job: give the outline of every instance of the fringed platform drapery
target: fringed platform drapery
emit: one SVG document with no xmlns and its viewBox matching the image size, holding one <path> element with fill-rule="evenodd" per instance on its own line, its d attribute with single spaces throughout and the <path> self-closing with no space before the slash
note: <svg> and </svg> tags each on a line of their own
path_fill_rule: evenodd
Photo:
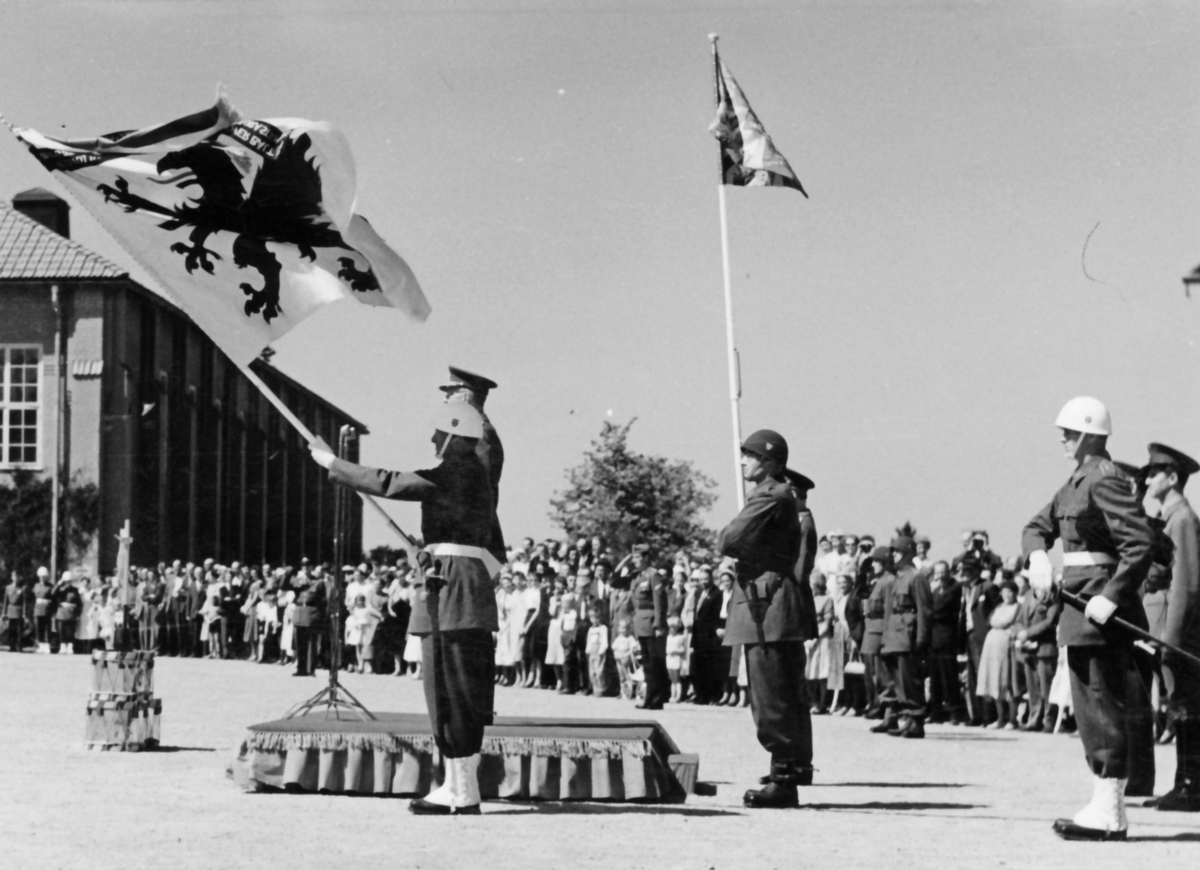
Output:
<svg viewBox="0 0 1200 870">
<path fill-rule="evenodd" d="M 638 720 L 581 720 L 500 717 L 485 733 L 480 770 L 481 795 L 486 799 L 682 802 L 695 779 L 696 756 L 683 755 L 658 723 Z M 376 713 L 375 721 L 342 718 L 324 712 L 250 726 L 226 773 L 239 785 L 250 791 L 277 789 L 330 793 L 408 796 L 423 795 L 442 781 L 443 767 L 426 714 Z"/>
</svg>

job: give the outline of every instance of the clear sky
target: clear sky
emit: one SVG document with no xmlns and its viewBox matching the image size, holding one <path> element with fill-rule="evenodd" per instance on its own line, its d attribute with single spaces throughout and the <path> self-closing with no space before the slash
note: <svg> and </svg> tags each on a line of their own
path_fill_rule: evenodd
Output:
<svg viewBox="0 0 1200 870">
<path fill-rule="evenodd" d="M 1115 458 L 1144 462 L 1146 442 L 1159 439 L 1200 457 L 1199 302 L 1186 300 L 1180 278 L 1200 262 L 1200 173 L 1194 153 L 1200 138 L 1200 7 L 1193 3 L 597 2 L 12 2 L 0 3 L 0 109 L 11 122 L 57 136 L 84 136 L 156 123 L 209 106 L 220 82 L 245 116 L 327 119 L 346 131 L 359 161 L 360 209 L 415 268 L 434 310 L 422 328 L 394 313 L 339 302 L 278 342 L 277 365 L 370 425 L 363 461 L 395 469 L 429 465 L 428 425 L 449 363 L 480 372 L 500 382 L 487 406 L 507 448 L 500 515 L 508 539 L 553 534 L 548 501 L 606 421 L 637 419 L 630 438 L 635 449 L 691 461 L 721 484 L 709 524 L 720 527 L 735 511 L 717 200 L 710 31 L 720 32 L 722 55 L 812 198 L 784 189 L 729 191 L 730 240 L 743 386 L 742 429 L 776 428 L 790 441 L 794 465 L 818 482 L 809 500 L 820 526 L 886 535 L 907 518 L 933 537 L 935 554 L 951 554 L 963 528 L 987 527 L 999 553 L 1015 552 L 1021 528 L 1068 474 L 1052 421 L 1070 396 L 1092 393 L 1112 408 Z M 0 140 L 0 196 L 55 183 L 14 140 Z M 76 207 L 74 237 L 141 275 L 114 244 Z M 367 514 L 367 544 L 389 541 L 383 525 Z M 392 507 L 402 526 L 417 528 L 415 507 Z"/>
</svg>

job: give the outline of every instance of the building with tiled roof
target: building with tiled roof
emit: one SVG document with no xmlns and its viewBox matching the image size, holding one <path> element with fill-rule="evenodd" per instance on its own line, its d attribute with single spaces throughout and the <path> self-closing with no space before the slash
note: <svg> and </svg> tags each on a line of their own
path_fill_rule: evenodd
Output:
<svg viewBox="0 0 1200 870">
<path fill-rule="evenodd" d="M 40 187 L 17 195 L 11 206 L 0 202 L 0 486 L 16 471 L 26 470 L 79 485 L 97 484 L 96 526 L 91 545 L 82 552 L 67 552 L 65 531 L 85 519 L 61 510 L 59 554 L 45 563 L 111 573 L 116 561 L 116 533 L 128 518 L 132 526 L 132 563 L 144 565 L 171 560 L 295 564 L 303 557 L 325 562 L 333 559 L 333 488 L 295 431 L 196 325 L 168 300 L 131 279 L 127 270 L 70 239 L 69 205 Z M 314 432 L 335 444 L 342 424 L 365 428 L 340 409 L 261 360 L 252 368 Z M 361 503 L 354 499 L 348 553 L 361 551 Z M 0 539 L 0 572 L 29 569 L 11 562 Z"/>
</svg>

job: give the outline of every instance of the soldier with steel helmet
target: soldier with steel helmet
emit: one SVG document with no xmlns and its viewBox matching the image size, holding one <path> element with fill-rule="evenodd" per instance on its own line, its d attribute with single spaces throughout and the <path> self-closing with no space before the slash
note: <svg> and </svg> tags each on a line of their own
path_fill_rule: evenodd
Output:
<svg viewBox="0 0 1200 870">
<path fill-rule="evenodd" d="M 805 640 L 815 636 L 814 621 L 806 611 L 806 600 L 795 570 L 803 546 L 800 514 L 787 473 L 788 445 L 781 435 L 769 430 L 758 430 L 741 444 L 743 477 L 754 485 L 741 512 L 720 533 L 717 546 L 721 555 L 737 560 L 723 643 L 728 646 L 744 645 L 749 682 L 751 707 L 759 742 L 771 755 L 770 771 L 762 789 L 746 791 L 743 802 L 750 807 L 793 807 L 798 805 L 797 786 L 812 784 L 812 736 L 810 712 L 805 695 Z"/>
<path fill-rule="evenodd" d="M 408 631 L 422 638 L 422 659 L 426 664 L 425 694 L 435 740 L 446 763 L 446 775 L 442 786 L 409 806 L 417 814 L 476 815 L 480 812 L 478 769 L 485 726 L 493 721 L 494 655 L 492 632 L 499 630 L 493 579 L 499 574 L 506 553 L 494 550 L 496 520 L 491 479 L 476 450 L 485 431 L 479 411 L 464 402 L 442 405 L 434 426 L 433 441 L 440 464 L 433 468 L 410 472 L 378 470 L 340 460 L 318 446 L 311 447 L 315 459 L 329 470 L 330 480 L 362 492 L 422 504 L 421 532 L 426 544 L 421 560 L 428 565 L 425 588 L 418 593 Z M 439 591 L 429 589 L 430 578 L 437 578 Z"/>
<path fill-rule="evenodd" d="M 1112 430 L 1109 412 L 1099 400 L 1080 396 L 1065 404 L 1056 421 L 1066 455 L 1077 467 L 1050 502 L 1025 527 L 1022 544 L 1034 590 L 1051 588 L 1053 570 L 1047 551 L 1058 540 L 1063 546 L 1063 589 L 1088 600 L 1084 612 L 1065 607 L 1059 625 L 1059 643 L 1066 646 L 1073 707 L 1086 758 L 1093 775 L 1093 800 L 1070 820 L 1058 819 L 1053 828 L 1064 839 L 1123 840 L 1127 834 L 1124 792 L 1129 773 L 1125 727 L 1127 677 L 1131 666 L 1132 640 L 1109 622 L 1115 614 L 1140 627 L 1147 625 L 1138 592 L 1153 558 L 1154 536 L 1141 505 L 1137 502 L 1127 479 L 1107 454 L 1106 445 Z"/>
</svg>

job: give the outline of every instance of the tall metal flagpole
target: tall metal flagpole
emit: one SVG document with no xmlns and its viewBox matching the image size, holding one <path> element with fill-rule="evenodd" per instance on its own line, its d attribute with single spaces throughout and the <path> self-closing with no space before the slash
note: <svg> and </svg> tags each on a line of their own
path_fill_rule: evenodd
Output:
<svg viewBox="0 0 1200 870">
<path fill-rule="evenodd" d="M 726 319 L 726 330 L 731 408 L 733 429 L 733 454 L 735 470 L 735 486 L 739 511 L 745 506 L 745 490 L 742 477 L 741 456 L 741 433 L 739 400 L 741 395 L 739 359 L 735 343 L 732 298 L 732 287 L 728 240 L 726 200 L 723 157 L 719 150 L 720 173 L 718 185 Z M 721 75 L 717 47 L 718 35 L 712 32 L 709 36 L 714 62 L 714 83 L 716 104 L 719 110 L 722 101 Z"/>
</svg>

